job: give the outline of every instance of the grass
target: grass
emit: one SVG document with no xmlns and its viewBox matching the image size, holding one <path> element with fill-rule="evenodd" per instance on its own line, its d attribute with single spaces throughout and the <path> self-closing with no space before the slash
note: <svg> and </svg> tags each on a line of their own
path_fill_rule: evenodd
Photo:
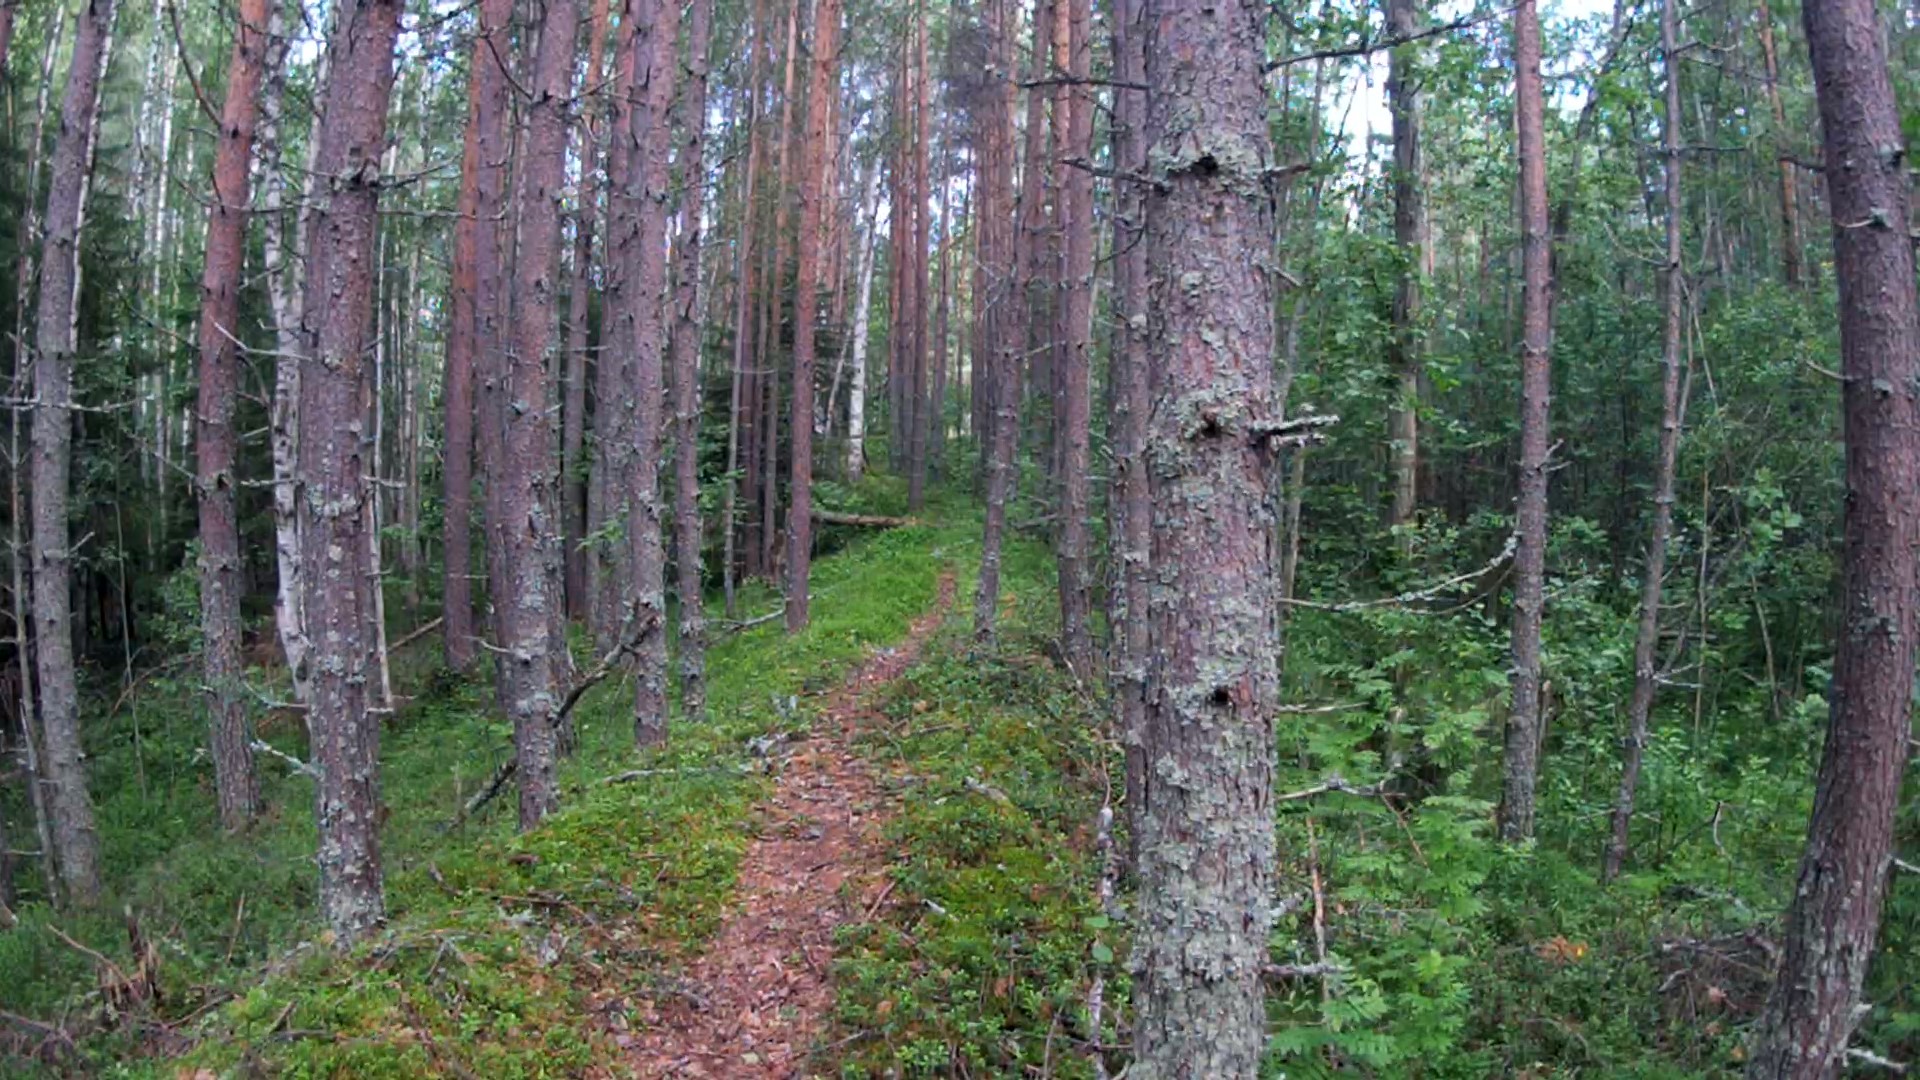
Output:
<svg viewBox="0 0 1920 1080">
<path fill-rule="evenodd" d="M 879 532 L 837 531 L 823 538 L 836 553 L 815 564 L 812 628 L 790 639 L 773 623 L 719 639 L 709 653 L 709 721 L 675 727 L 669 746 L 640 756 L 631 748 L 630 687 L 609 683 L 589 692 L 575 714 L 581 747 L 563 769 L 564 809 L 536 831 L 514 835 L 510 794 L 457 832 L 446 828 L 460 805 L 510 751 L 509 731 L 486 686 L 421 670 L 404 681 L 424 688 L 390 723 L 381 749 L 389 926 L 345 955 L 325 947 L 315 919 L 311 782 L 264 758 L 268 814 L 243 838 L 218 834 L 190 676 L 155 684 L 114 717 L 88 721 L 111 897 L 98 916 L 76 919 L 28 904 L 17 926 L 0 934 L 0 1008 L 26 1017 L 75 1019 L 98 1011 L 94 962 L 56 936 L 55 926 L 130 971 L 122 908 L 159 944 L 161 999 L 38 1067 L 122 1076 L 172 1076 L 181 1068 L 307 1076 L 576 1076 L 607 1059 L 626 999 L 715 929 L 749 838 L 750 809 L 765 787 L 753 740 L 808 721 L 807 695 L 832 685 L 873 646 L 896 640 L 933 600 L 942 566 L 977 550 L 977 522 L 950 507 L 934 509 L 925 525 Z M 777 599 L 761 590 L 742 590 L 743 616 L 771 608 Z M 283 723 L 263 734 L 291 754 L 304 740 Z M 883 513 L 899 500 L 880 479 L 869 503 Z M 605 777 L 635 767 L 651 772 L 635 782 L 606 784 Z M 30 1070 L 32 1061 L 0 1058 L 7 1070 Z"/>
</svg>

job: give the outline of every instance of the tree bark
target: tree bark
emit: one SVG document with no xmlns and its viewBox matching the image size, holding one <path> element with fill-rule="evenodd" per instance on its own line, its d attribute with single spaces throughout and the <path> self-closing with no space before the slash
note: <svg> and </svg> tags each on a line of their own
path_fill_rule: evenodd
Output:
<svg viewBox="0 0 1920 1080">
<path fill-rule="evenodd" d="M 597 536 L 588 553 L 589 588 L 593 596 L 592 623 L 597 646 L 604 655 L 622 642 L 632 610 L 630 545 L 606 537 L 611 522 L 627 520 L 630 505 L 628 475 L 632 468 L 632 362 L 634 324 L 628 313 L 634 286 L 629 274 L 637 232 L 638 205 L 629 188 L 633 152 L 632 133 L 637 65 L 636 35 L 638 14 L 634 0 L 623 0 L 616 53 L 608 168 L 606 255 L 601 344 L 594 382 L 594 462 L 589 484 L 588 529 Z"/>
<path fill-rule="evenodd" d="M 81 284 L 80 246 L 98 130 L 101 84 L 110 59 L 116 7 L 115 0 L 87 0 L 78 21 L 50 167 L 54 179 L 46 203 L 35 332 L 34 405 L 31 439 L 32 587 L 43 750 L 42 775 L 47 784 L 57 867 L 65 900 L 76 907 L 93 907 L 100 898 L 99 844 L 81 740 L 70 599 L 72 559 L 68 526 L 71 466 L 73 366 Z"/>
<path fill-rule="evenodd" d="M 366 534 L 370 504 L 363 414 L 379 175 L 378 166 L 392 86 L 399 11 L 398 0 L 362 0 L 339 11 L 328 49 L 332 74 L 317 118 L 314 170 L 321 199 L 310 217 L 300 333 L 308 348 L 300 380 L 298 486 L 306 614 L 312 634 L 313 675 L 308 715 L 314 765 L 321 771 L 316 793 L 320 906 L 327 926 L 341 945 L 361 937 L 385 917 L 378 832 L 382 813 L 378 779 L 379 716 L 368 711 L 368 684 L 377 676 L 372 575 Z"/>
<path fill-rule="evenodd" d="M 910 512 L 924 507 L 930 422 L 927 293 L 928 208 L 927 77 L 924 4 L 916 6 L 906 51 L 909 74 L 906 86 L 903 117 L 907 130 L 906 149 L 908 206 L 905 236 L 906 247 L 903 340 L 906 349 L 907 395 L 908 505 Z"/>
<path fill-rule="evenodd" d="M 674 553 L 678 607 L 678 658 L 682 718 L 697 723 L 705 717 L 705 623 L 703 589 L 704 532 L 699 501 L 699 437 L 702 415 L 700 294 L 701 218 L 706 182 L 704 155 L 712 0 L 691 0 L 688 11 L 687 81 L 679 98 L 679 120 L 682 137 L 679 231 L 674 250 L 677 277 L 671 343 L 675 432 Z"/>
<path fill-rule="evenodd" d="M 873 281 L 876 260 L 879 207 L 878 199 L 880 167 L 877 159 L 868 166 L 860 204 L 867 226 L 858 257 L 858 276 L 855 304 L 848 330 L 848 376 L 847 421 L 844 471 L 849 484 L 858 485 L 864 473 L 866 428 L 865 410 L 868 379 L 867 364 Z M 835 398 L 840 381 L 836 378 L 826 413 L 829 427 L 836 412 Z"/>
<path fill-rule="evenodd" d="M 259 795 L 246 708 L 241 640 L 242 560 L 236 502 L 234 406 L 238 391 L 240 293 L 248 224 L 249 174 L 264 64 L 269 0 L 242 0 L 214 163 L 204 265 L 198 342 L 200 357 L 196 439 L 201 551 L 199 567 L 203 632 L 203 657 L 217 800 L 223 826 L 232 831 L 246 826 L 258 811 Z"/>
<path fill-rule="evenodd" d="M 976 584 L 974 634 L 982 644 L 991 642 L 995 635 L 1007 504 L 1015 498 L 1022 389 L 1027 356 L 1037 354 L 1033 348 L 1039 239 L 1044 223 L 1044 102 L 1047 88 L 1033 84 L 1028 89 L 1018 216 L 1010 244 L 1011 293 L 1004 312 L 1004 336 L 998 335 L 992 400 L 981 565 Z M 1039 0 L 1028 70 L 1028 83 L 1038 83 L 1045 69 L 1044 28 L 1051 28 L 1050 0 Z M 1007 150 L 1008 200 L 1012 202 L 1012 151 L 1010 137 Z M 1011 37 L 1010 27 L 1001 31 Z"/>
<path fill-rule="evenodd" d="M 1062 624 L 1060 645 L 1065 662 L 1080 678 L 1092 678 L 1095 664 L 1091 624 L 1092 562 L 1088 522 L 1090 514 L 1090 453 L 1094 238 L 1093 177 L 1085 168 L 1065 168 L 1059 197 L 1064 244 L 1058 372 L 1061 390 L 1056 430 L 1060 447 L 1057 563 Z M 1067 106 L 1065 157 L 1091 162 L 1095 100 L 1088 85 L 1067 85 L 1058 104 Z M 1066 79 L 1083 83 L 1091 77 L 1090 0 L 1061 0 L 1068 15 Z"/>
<path fill-rule="evenodd" d="M 1833 0 L 1806 6 L 1803 14 L 1820 110 L 1839 297 L 1846 482 L 1843 552 L 1843 607 L 1832 682 L 1832 700 L 1805 851 L 1788 913 L 1781 970 L 1754 1033 L 1747 1075 L 1754 1080 L 1825 1078 L 1841 1073 L 1879 925 L 1893 850 L 1895 816 L 1908 757 L 1920 591 L 1916 586 L 1916 550 L 1920 545 L 1920 304 L 1916 304 L 1913 249 L 1908 235 L 1910 194 L 1903 134 L 1875 7 L 1869 0 Z"/>
<path fill-rule="evenodd" d="M 1113 258 L 1115 325 L 1109 376 L 1113 386 L 1109 436 L 1114 465 L 1109 496 L 1111 560 L 1115 579 L 1109 614 L 1113 635 L 1113 678 L 1117 733 L 1125 748 L 1129 867 L 1137 867 L 1139 838 L 1143 826 L 1145 767 L 1144 736 L 1150 576 L 1151 516 L 1144 452 L 1145 424 L 1152 404 L 1147 353 L 1146 252 L 1144 241 L 1144 192 L 1139 184 L 1115 184 Z M 1123 85 L 1145 85 L 1145 30 L 1142 0 L 1117 0 L 1111 25 L 1115 80 L 1113 152 L 1116 171 L 1144 175 L 1147 161 L 1145 131 L 1146 94 Z"/>
<path fill-rule="evenodd" d="M 562 531 L 555 515 L 559 502 L 551 453 L 554 442 L 549 372 L 557 370 L 559 196 L 562 187 L 579 15 L 574 0 L 559 0 L 545 5 L 531 85 L 515 208 L 520 241 L 512 272 L 513 321 L 506 375 L 505 440 L 499 476 L 489 479 L 500 485 L 508 575 L 496 592 L 508 682 L 505 699 L 514 729 L 521 829 L 530 829 L 558 807 L 556 727 L 561 683 L 555 670 L 552 612 L 566 601 L 550 591 L 560 577 Z"/>
<path fill-rule="evenodd" d="M 636 455 L 628 476 L 631 503 L 628 524 L 636 641 L 635 735 L 638 746 L 658 745 L 667 739 L 667 667 L 664 552 L 660 492 L 660 461 L 663 444 L 663 376 L 666 354 L 666 243 L 670 190 L 671 104 L 678 65 L 677 34 L 680 8 L 676 0 L 643 0 L 634 6 L 642 11 L 634 42 L 636 100 L 632 108 L 627 197 L 635 203 L 636 231 L 626 250 L 626 317 L 632 326 L 633 447 Z"/>
<path fill-rule="evenodd" d="M 1682 213 L 1679 73 L 1676 0 L 1664 0 L 1660 20 L 1665 87 L 1664 137 L 1666 208 L 1665 312 L 1661 425 L 1656 466 L 1653 517 L 1642 584 L 1634 657 L 1634 680 L 1623 757 L 1622 774 L 1611 822 L 1611 837 L 1603 864 L 1603 881 L 1612 881 L 1620 872 L 1629 853 L 1629 831 L 1635 805 L 1635 795 L 1658 684 L 1657 657 L 1663 584 L 1672 519 L 1678 447 L 1685 406 L 1681 393 L 1682 335 L 1683 330 Z"/>
<path fill-rule="evenodd" d="M 789 572 L 785 623 L 788 633 L 798 633 L 808 627 L 811 544 L 812 412 L 815 351 L 815 321 L 822 240 L 831 208 L 830 175 L 833 133 L 829 125 L 831 97 L 837 92 L 839 0 L 818 0 L 811 50 L 808 109 L 801 182 L 801 207 L 794 305 L 793 402 L 791 430 L 790 501 L 787 523 Z"/>
<path fill-rule="evenodd" d="M 1141 918 L 1133 952 L 1136 1073 L 1148 1080 L 1178 1077 L 1254 1078 L 1265 1050 L 1264 972 L 1267 957 L 1274 860 L 1272 785 L 1277 670 L 1270 647 L 1274 629 L 1267 485 L 1273 458 L 1265 434 L 1276 417 L 1272 395 L 1273 284 L 1263 260 L 1227 254 L 1263 250 L 1272 242 L 1273 211 L 1265 180 L 1272 159 L 1263 80 L 1265 5 L 1257 0 L 1149 0 L 1146 75 L 1152 185 L 1145 198 L 1152 398 L 1147 440 L 1156 602 L 1148 615 L 1153 656 L 1146 710 L 1148 771 L 1139 869 Z"/>
<path fill-rule="evenodd" d="M 1790 149 L 1786 117 L 1779 85 L 1779 64 L 1770 8 L 1767 0 L 1757 0 L 1755 15 L 1764 66 L 1764 82 L 1773 123 L 1772 144 L 1776 159 L 1778 199 L 1782 225 L 1781 254 L 1783 280 L 1791 287 L 1802 283 L 1801 258 L 1804 244 L 1799 218 L 1794 164 L 1787 159 Z"/>
<path fill-rule="evenodd" d="M 602 154 L 600 127 L 595 124 L 593 106 L 583 109 L 579 131 L 581 181 L 577 203 L 566 331 L 565 378 L 561 458 L 563 503 L 561 516 L 565 529 L 564 555 L 566 606 L 570 619 L 587 620 L 591 610 L 585 540 L 587 529 L 587 471 L 583 457 L 587 424 L 587 361 L 590 348 L 590 310 L 592 239 L 597 214 L 599 164 Z M 602 78 L 605 42 L 610 16 L 610 0 L 593 0 L 588 59 L 583 89 L 593 103 L 602 100 L 595 90 Z"/>
<path fill-rule="evenodd" d="M 1392 466 L 1392 498 L 1388 527 L 1406 526 L 1413 521 L 1417 501 L 1418 421 L 1422 359 L 1420 319 L 1424 278 L 1429 271 L 1428 220 L 1423 192 L 1424 166 L 1420 135 L 1421 99 L 1416 72 L 1419 44 L 1403 44 L 1392 51 L 1388 88 L 1393 137 L 1394 234 L 1401 261 L 1396 277 L 1388 361 L 1397 381 L 1396 397 L 1390 411 L 1388 439 Z M 1410 38 L 1419 30 L 1416 0 L 1389 0 L 1388 29 L 1392 38 Z M 1410 535 L 1401 540 L 1403 550 L 1411 548 Z"/>
<path fill-rule="evenodd" d="M 1512 623 L 1512 702 L 1506 728 L 1503 795 L 1500 813 L 1501 837 L 1514 843 L 1533 837 L 1541 734 L 1541 630 L 1544 600 L 1544 551 L 1546 538 L 1550 403 L 1551 319 L 1551 251 L 1547 212 L 1540 26 L 1534 0 L 1519 0 L 1513 17 L 1523 277 L 1524 282 L 1519 490 L 1516 527 L 1518 533 Z"/>
<path fill-rule="evenodd" d="M 726 471 L 722 496 L 722 573 L 726 615 L 731 620 L 736 614 L 736 538 L 739 534 L 737 511 L 743 429 L 752 426 L 752 407 L 746 391 L 752 384 L 747 369 L 756 355 L 752 346 L 753 248 L 757 185 L 762 143 L 759 120 L 764 51 L 758 39 L 765 34 L 765 0 L 756 6 L 750 45 L 752 59 L 748 95 L 747 132 L 748 148 L 742 192 L 739 231 L 734 257 L 735 302 Z M 752 461 L 752 448 L 747 448 L 748 460 Z"/>
</svg>

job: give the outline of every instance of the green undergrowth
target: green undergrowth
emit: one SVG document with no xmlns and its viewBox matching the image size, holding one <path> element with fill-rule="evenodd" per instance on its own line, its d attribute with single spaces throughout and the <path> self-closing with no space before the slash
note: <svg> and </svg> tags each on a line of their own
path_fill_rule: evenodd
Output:
<svg viewBox="0 0 1920 1080">
<path fill-rule="evenodd" d="M 675 725 L 668 747 L 638 755 L 631 748 L 631 684 L 610 680 L 586 694 L 575 714 L 580 746 L 563 767 L 563 810 L 530 835 L 515 835 L 511 788 L 463 827 L 450 827 L 460 807 L 510 753 L 510 731 L 485 684 L 424 670 L 399 680 L 418 692 L 390 721 L 382 745 L 383 837 L 390 919 L 379 935 L 343 955 L 327 947 L 314 913 L 312 790 L 309 780 L 264 757 L 268 813 L 246 837 L 221 837 L 212 817 L 210 766 L 194 748 L 202 735 L 188 673 L 136 696 L 135 708 L 89 728 L 112 898 L 99 916 L 76 919 L 30 903 L 0 939 L 0 1010 L 94 1031 L 75 1046 L 40 1045 L 41 1061 L 0 1058 L 0 1071 L 150 1076 L 188 1074 L 341 1077 L 578 1075 L 611 1052 L 605 1033 L 634 994 L 715 929 L 749 838 L 751 807 L 766 788 L 763 737 L 807 725 L 809 695 L 831 686 L 874 646 L 898 640 L 934 599 L 943 563 L 977 543 L 975 520 L 951 507 L 913 528 L 847 531 L 829 538 L 837 553 L 815 564 L 811 629 L 790 639 L 775 622 L 728 634 L 718 610 L 709 662 L 709 720 Z M 123 910 L 157 946 L 160 999 L 95 1024 L 103 1012 L 96 963 L 54 933 L 56 928 L 133 972 Z M 262 732 L 280 749 L 300 756 L 305 742 L 297 722 L 265 719 Z M 778 598 L 758 588 L 741 590 L 741 618 L 772 610 Z M 134 742 L 129 714 L 147 725 Z"/>
<path fill-rule="evenodd" d="M 837 948 L 836 1060 L 828 1064 L 847 1077 L 879 1075 L 1091 1075 L 1085 1007 L 1092 976 L 1107 973 L 1108 1019 L 1125 999 L 1124 976 L 1114 966 L 1121 949 L 1098 906 L 1095 823 L 1115 757 L 1097 740 L 1099 706 L 1045 655 L 1055 609 L 1050 556 L 1040 545 L 1016 542 L 1006 552 L 1000 645 L 991 653 L 974 652 L 964 604 L 911 671 L 890 687 L 863 743 L 897 789 L 897 815 L 889 826 L 890 846 L 900 854 L 891 868 L 889 897 L 874 921 L 845 928 Z"/>
</svg>

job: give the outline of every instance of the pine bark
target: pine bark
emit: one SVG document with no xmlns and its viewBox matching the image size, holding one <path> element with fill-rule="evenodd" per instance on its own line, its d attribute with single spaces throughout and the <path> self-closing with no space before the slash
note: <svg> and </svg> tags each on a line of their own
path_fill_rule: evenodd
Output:
<svg viewBox="0 0 1920 1080">
<path fill-rule="evenodd" d="M 1789 148 L 1787 121 L 1779 85 L 1780 69 L 1770 7 L 1767 0 L 1757 0 L 1755 14 L 1759 40 L 1762 48 L 1764 83 L 1773 124 L 1772 145 L 1776 156 L 1777 182 L 1776 189 L 1782 226 L 1781 246 L 1782 278 L 1790 287 L 1802 284 L 1802 254 L 1804 242 L 1799 218 L 1795 165 L 1787 159 Z"/>
<path fill-rule="evenodd" d="M 676 0 L 643 0 L 635 6 L 642 12 L 634 41 L 635 73 L 627 195 L 635 205 L 635 234 L 626 250 L 625 317 L 632 327 L 632 438 L 635 457 L 628 474 L 628 536 L 635 616 L 635 735 L 638 746 L 658 745 L 667 738 L 667 644 L 663 518 L 660 494 L 660 468 L 663 445 L 663 377 L 668 344 L 666 330 L 666 244 L 670 191 L 671 104 L 678 67 L 677 35 L 680 9 Z"/>
<path fill-rule="evenodd" d="M 368 711 L 368 686 L 377 677 L 372 570 L 367 535 L 371 505 L 363 407 L 366 384 L 379 161 L 391 91 L 399 11 L 398 0 L 365 0 L 339 10 L 329 47 L 331 76 L 317 122 L 314 168 L 322 198 L 309 219 L 301 333 L 309 349 L 300 378 L 299 445 L 300 529 L 308 624 L 312 632 L 313 672 L 309 710 L 312 762 L 321 772 L 316 793 L 320 907 L 327 926 L 341 944 L 358 939 L 385 918 L 378 827 L 382 816 L 378 777 L 379 716 Z"/>
<path fill-rule="evenodd" d="M 508 574 L 496 595 L 508 683 L 504 699 L 514 726 L 520 828 L 530 829 L 558 806 L 556 727 L 561 688 L 555 669 L 551 612 L 563 606 L 565 597 L 553 595 L 562 556 L 555 463 L 550 460 L 554 440 L 549 373 L 557 370 L 559 258 L 559 211 L 579 14 L 574 0 L 547 3 L 539 32 L 515 203 L 520 242 L 512 273 L 513 319 L 506 374 L 504 446 L 499 476 L 490 479 L 500 485 Z"/>
<path fill-rule="evenodd" d="M 602 155 L 600 133 L 605 129 L 594 122 L 594 105 L 582 110 L 579 134 L 581 181 L 576 207 L 566 335 L 562 444 L 561 448 L 566 608 L 570 619 L 588 620 L 591 610 L 585 540 L 587 529 L 587 469 L 583 458 L 587 425 L 587 372 L 590 343 L 591 270 L 594 226 L 597 219 L 599 165 Z M 594 91 L 602 78 L 605 42 L 610 16 L 610 0 L 593 0 L 588 56 L 583 89 L 593 103 L 602 100 Z"/>
<path fill-rule="evenodd" d="M 1147 439 L 1156 601 L 1148 615 L 1154 662 L 1145 706 L 1149 763 L 1139 865 L 1141 917 L 1133 952 L 1136 1076 L 1255 1078 L 1267 1043 L 1263 975 L 1267 957 L 1274 862 L 1272 779 L 1277 672 L 1271 645 L 1275 629 L 1267 488 L 1273 461 L 1266 434 L 1276 419 L 1271 372 L 1273 337 L 1272 281 L 1264 260 L 1243 257 L 1272 243 L 1273 213 L 1266 172 L 1273 163 L 1263 79 L 1265 4 L 1257 0 L 1147 0 L 1147 67 L 1150 176 L 1146 215 L 1152 402 Z"/>
<path fill-rule="evenodd" d="M 1676 0 L 1664 0 L 1661 16 L 1661 37 L 1666 81 L 1663 144 L 1665 160 L 1666 247 L 1662 411 L 1656 468 L 1653 516 L 1642 583 L 1634 656 L 1634 682 L 1624 745 L 1622 774 L 1611 821 L 1611 835 L 1603 865 L 1603 881 L 1612 881 L 1621 871 L 1630 850 L 1630 827 L 1635 807 L 1635 795 L 1658 685 L 1657 656 L 1663 586 L 1672 521 L 1678 448 L 1685 405 L 1681 390 L 1683 313 L 1682 230 L 1682 161 Z"/>
<path fill-rule="evenodd" d="M 785 622 L 788 633 L 798 633 L 808 627 L 811 544 L 812 417 L 814 388 L 815 327 L 822 241 L 831 208 L 830 171 L 833 160 L 830 99 L 837 91 L 839 0 L 818 0 L 812 45 L 809 55 L 809 95 L 801 183 L 801 214 L 798 241 L 794 310 L 793 393 L 787 553 L 789 574 Z"/>
<path fill-rule="evenodd" d="M 623 0 L 616 53 L 608 168 L 606 255 L 601 344 L 594 379 L 594 462 L 589 484 L 588 530 L 603 537 L 612 522 L 625 522 L 630 504 L 628 477 L 633 465 L 631 430 L 634 407 L 631 378 L 634 324 L 628 313 L 634 288 L 629 272 L 637 236 L 638 206 L 629 189 L 637 64 L 636 37 L 640 4 Z M 588 568 L 593 607 L 591 620 L 598 650 L 604 654 L 625 641 L 633 629 L 627 624 L 632 614 L 630 545 L 597 538 L 590 548 Z"/>
<path fill-rule="evenodd" d="M 765 32 L 764 1 L 756 6 L 750 47 L 752 56 L 746 124 L 748 144 L 734 261 L 735 290 L 733 323 L 732 374 L 730 390 L 727 457 L 722 498 L 722 576 L 726 615 L 731 619 L 736 615 L 736 539 L 740 533 L 737 511 L 743 436 L 752 423 L 750 366 L 755 355 L 752 337 L 754 253 L 753 246 L 757 204 L 756 197 L 762 143 L 759 120 L 764 52 L 759 39 Z M 745 445 L 749 462 L 753 459 L 751 443 Z"/>
<path fill-rule="evenodd" d="M 110 59 L 116 0 L 88 0 L 80 13 L 50 166 L 53 178 L 43 220 L 40 290 L 35 323 L 34 404 L 31 438 L 32 588 L 43 751 L 42 776 L 48 787 L 56 861 L 65 900 L 76 907 L 93 907 L 100 895 L 99 846 L 82 747 L 70 601 L 72 554 L 68 524 L 71 470 L 73 366 L 81 284 L 80 242 L 90 187 L 102 81 Z"/>
<path fill-rule="evenodd" d="M 230 831 L 246 826 L 260 808 L 246 707 L 241 640 L 242 557 L 237 516 L 235 459 L 238 440 L 233 417 L 239 382 L 240 293 L 249 217 L 249 175 L 264 66 L 269 0 L 242 0 L 212 174 L 213 187 L 207 230 L 198 343 L 200 356 L 196 438 L 203 660 L 217 801 L 222 823 Z"/>
<path fill-rule="evenodd" d="M 1066 167 L 1059 194 L 1064 243 L 1058 371 L 1060 388 L 1057 433 L 1060 449 L 1057 563 L 1061 614 L 1061 651 L 1066 664 L 1082 678 L 1093 678 L 1095 661 L 1091 624 L 1092 566 L 1088 523 L 1091 510 L 1090 455 L 1094 237 L 1093 176 L 1086 168 Z M 1090 0 L 1063 0 L 1067 15 L 1067 86 L 1059 102 L 1068 108 L 1064 154 L 1069 159 L 1091 162 L 1095 101 L 1087 82 L 1091 76 Z"/>
<path fill-rule="evenodd" d="M 1113 463 L 1110 540 L 1115 579 L 1109 618 L 1113 631 L 1113 675 L 1117 733 L 1125 748 L 1129 865 L 1137 865 L 1145 797 L 1144 734 L 1150 576 L 1151 516 L 1144 452 L 1145 424 L 1152 404 L 1147 353 L 1146 252 L 1144 241 L 1144 193 L 1137 184 L 1116 184 L 1113 251 L 1115 327 L 1109 377 L 1113 385 L 1109 433 Z M 1145 84 L 1145 30 L 1142 0 L 1118 0 L 1113 15 L 1111 36 L 1116 83 Z M 1116 87 L 1113 151 L 1116 170 L 1143 175 L 1146 167 L 1145 92 Z"/>
<path fill-rule="evenodd" d="M 1542 722 L 1541 681 L 1541 632 L 1544 601 L 1544 559 L 1547 524 L 1551 335 L 1551 250 L 1547 210 L 1540 24 L 1534 0 L 1519 0 L 1513 15 L 1523 283 L 1521 378 L 1521 435 L 1512 629 L 1511 706 L 1506 728 L 1500 835 L 1513 843 L 1533 836 Z"/>
<path fill-rule="evenodd" d="M 1910 749 L 1910 715 L 1920 611 L 1916 553 L 1920 548 L 1920 305 L 1916 301 L 1905 142 L 1874 4 L 1867 0 L 1835 0 L 1806 6 L 1803 12 L 1821 118 L 1839 298 L 1846 492 L 1842 563 L 1843 597 L 1828 723 L 1805 850 L 1787 915 L 1782 966 L 1752 1038 L 1747 1075 L 1754 1080 L 1827 1078 L 1843 1070 L 1886 894 L 1899 798 Z"/>
<path fill-rule="evenodd" d="M 902 297 L 907 401 L 908 504 L 910 512 L 917 512 L 924 504 L 928 465 L 930 416 L 927 326 L 928 172 L 925 20 L 924 7 L 917 8 L 906 53 L 909 73 L 904 96 L 908 203 L 905 220 L 905 290 Z"/>
<path fill-rule="evenodd" d="M 704 155 L 712 0 L 691 0 L 688 11 L 687 80 L 679 98 L 679 124 L 682 139 L 679 229 L 674 251 L 676 281 L 671 346 L 674 403 L 675 463 L 674 508 L 676 591 L 678 603 L 678 660 L 681 714 L 689 722 L 701 722 L 705 714 L 704 531 L 699 503 L 699 438 L 702 415 L 701 368 L 701 218 L 706 182 Z"/>
</svg>

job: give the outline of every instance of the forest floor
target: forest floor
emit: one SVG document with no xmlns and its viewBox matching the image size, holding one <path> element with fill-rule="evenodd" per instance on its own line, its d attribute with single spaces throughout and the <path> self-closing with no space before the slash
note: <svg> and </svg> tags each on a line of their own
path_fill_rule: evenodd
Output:
<svg viewBox="0 0 1920 1080">
<path fill-rule="evenodd" d="M 811 730 L 800 736 L 782 763 L 771 796 L 757 808 L 758 833 L 740 864 L 735 904 L 712 942 L 696 956 L 667 992 L 643 1004 L 638 1034 L 615 1038 L 626 1045 L 634 1072 L 641 1077 L 783 1078 L 802 1074 L 831 1018 L 833 1005 L 832 965 L 836 932 L 849 923 L 868 921 L 890 892 L 881 870 L 890 859 L 882 826 L 891 815 L 887 797 L 874 782 L 869 764 L 852 746 L 859 727 L 875 718 L 873 696 L 915 663 L 954 605 L 955 576 L 949 571 L 941 576 L 937 601 L 897 646 L 878 650 L 820 702 Z"/>
</svg>

